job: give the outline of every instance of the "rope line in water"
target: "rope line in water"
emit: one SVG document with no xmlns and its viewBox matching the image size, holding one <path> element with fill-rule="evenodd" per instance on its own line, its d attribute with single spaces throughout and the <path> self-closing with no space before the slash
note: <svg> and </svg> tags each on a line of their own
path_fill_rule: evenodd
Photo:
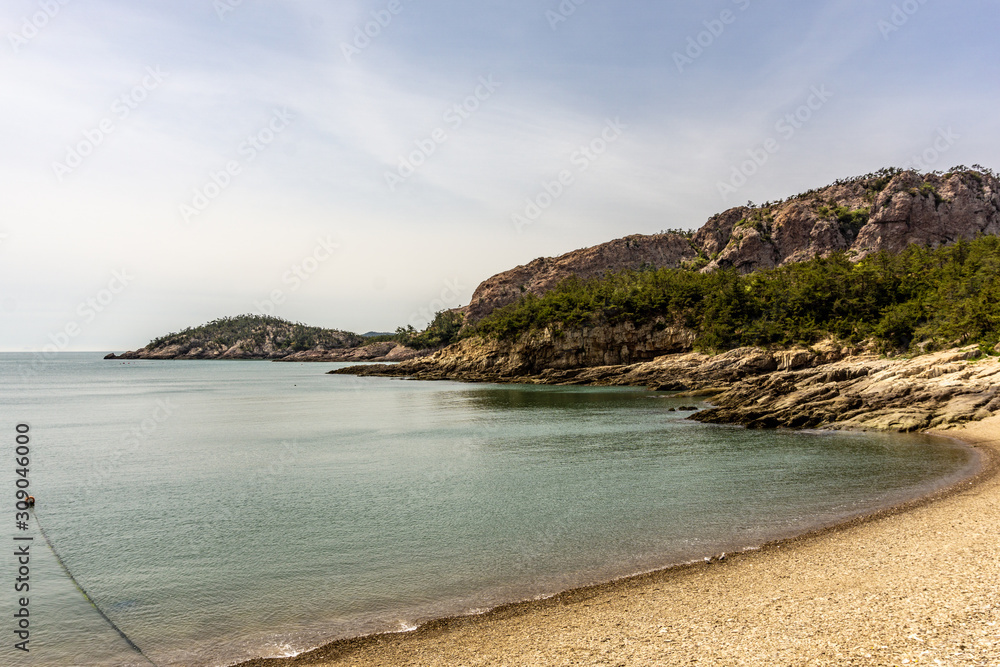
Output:
<svg viewBox="0 0 1000 667">
<path fill-rule="evenodd" d="M 77 580 L 71 572 L 55 548 L 41 524 L 37 512 L 33 512 L 37 526 L 50 549 L 61 567 L 66 574 L 85 598 L 95 609 L 100 615 L 123 639 L 128 645 L 132 649 L 144 658 L 155 667 L 157 666 L 124 632 L 98 605 Z"/>
</svg>

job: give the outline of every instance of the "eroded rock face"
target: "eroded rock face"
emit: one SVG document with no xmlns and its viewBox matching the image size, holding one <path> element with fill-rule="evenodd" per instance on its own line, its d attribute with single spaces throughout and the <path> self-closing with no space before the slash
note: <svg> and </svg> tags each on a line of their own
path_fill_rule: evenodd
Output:
<svg viewBox="0 0 1000 667">
<path fill-rule="evenodd" d="M 872 356 L 853 357 L 829 364 L 745 378 L 712 399 L 718 407 L 696 414 L 695 419 L 707 422 L 739 424 L 750 427 L 778 427 L 897 431 L 908 431 L 944 427 L 987 417 L 1000 407 L 1000 359 L 983 357 L 977 348 L 971 347 L 924 355 L 911 359 L 882 359 Z"/>
<path fill-rule="evenodd" d="M 385 341 L 356 347 L 325 351 L 319 350 L 306 350 L 275 359 L 275 361 L 292 362 L 393 362 L 407 360 L 429 355 L 431 350 L 416 350 L 392 341 Z"/>
<path fill-rule="evenodd" d="M 467 311 L 470 322 L 476 322 L 494 309 L 515 302 L 525 292 L 541 295 L 572 274 L 586 279 L 611 271 L 647 266 L 675 268 L 698 259 L 705 264 L 704 271 L 730 267 L 745 273 L 844 251 L 855 261 L 883 249 L 897 252 L 913 242 L 934 246 L 984 234 L 1000 234 L 1000 181 L 986 173 L 967 171 L 939 175 L 908 172 L 845 181 L 776 203 L 730 209 L 709 219 L 690 239 L 674 234 L 634 235 L 553 258 L 542 258 L 486 279 L 475 291 Z"/>
<path fill-rule="evenodd" d="M 525 336 L 515 343 L 477 338 L 470 338 L 427 357 L 389 366 L 379 365 L 355 366 L 331 372 L 346 374 L 409 377 L 424 380 L 444 380 L 628 386 L 642 386 L 665 391 L 701 390 L 728 386 L 745 378 L 775 371 L 806 368 L 839 360 L 858 351 L 826 341 L 810 348 L 772 351 L 755 348 L 740 348 L 716 355 L 689 352 L 693 333 L 682 329 L 663 328 L 650 336 L 650 328 L 633 329 L 608 327 L 595 335 L 592 328 L 589 336 Z M 648 341 L 667 353 L 658 356 Z M 592 363 L 581 364 L 581 358 Z M 650 360 L 635 361 L 644 357 Z"/>
<path fill-rule="evenodd" d="M 714 257 L 725 250 L 730 241 L 735 225 L 746 217 L 751 210 L 746 207 L 736 207 L 716 215 L 711 218 L 694 234 L 693 239 L 695 246 L 703 251 L 706 256 Z"/>
<path fill-rule="evenodd" d="M 936 246 L 953 242 L 959 239 L 970 239 L 979 234 L 1000 234 L 1000 182 L 986 175 L 969 172 L 946 175 L 919 175 L 913 172 L 905 172 L 895 177 L 887 188 L 880 193 L 875 203 L 870 221 L 860 231 L 852 249 L 860 257 L 882 249 L 897 252 L 912 243 Z"/>
<path fill-rule="evenodd" d="M 540 295 L 551 289 L 567 277 L 574 275 L 585 279 L 602 275 L 606 272 L 647 267 L 678 266 L 683 262 L 695 259 L 698 253 L 689 240 L 677 234 L 667 233 L 647 236 L 641 235 L 629 236 L 596 246 L 571 252 L 555 258 L 539 258 L 529 263 L 493 276 L 479 285 L 473 295 L 467 310 L 470 321 L 477 321 L 496 308 L 512 303 L 528 292 Z"/>
<path fill-rule="evenodd" d="M 766 231 L 749 227 L 738 227 L 733 230 L 729 244 L 716 260 L 709 270 L 722 266 L 732 267 L 743 273 L 748 273 L 758 269 L 767 269 L 774 268 L 780 261 L 773 241 L 769 236 L 765 236 Z"/>
<path fill-rule="evenodd" d="M 477 337 L 465 339 L 428 357 L 405 362 L 392 369 L 392 375 L 410 375 L 423 379 L 493 380 L 503 378 L 521 378 L 555 370 L 564 370 L 598 366 L 620 366 L 653 359 L 662 355 L 690 350 L 694 337 L 693 332 L 653 323 L 639 327 L 625 323 L 620 325 L 576 329 L 563 332 L 551 329 L 528 333 L 514 342 L 484 339 Z"/>
<path fill-rule="evenodd" d="M 704 245 L 699 247 L 713 259 L 704 270 L 729 267 L 745 272 L 779 266 L 845 250 L 854 261 L 881 250 L 899 252 L 911 243 L 936 246 L 974 237 L 979 234 L 1000 234 L 1000 181 L 987 174 L 965 171 L 941 175 L 910 172 L 899 172 L 891 178 L 870 178 L 841 183 L 795 197 L 778 204 L 767 204 L 753 209 L 741 208 L 742 217 L 734 224 L 724 247 L 713 256 Z M 725 237 L 723 226 L 710 235 L 715 249 Z M 712 218 L 706 226 L 717 225 Z M 694 238 L 702 238 L 702 229 Z"/>
</svg>

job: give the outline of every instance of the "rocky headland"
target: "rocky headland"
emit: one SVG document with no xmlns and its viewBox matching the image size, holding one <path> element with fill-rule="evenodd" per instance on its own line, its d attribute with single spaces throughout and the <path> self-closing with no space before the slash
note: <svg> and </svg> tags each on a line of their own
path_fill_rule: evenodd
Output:
<svg viewBox="0 0 1000 667">
<path fill-rule="evenodd" d="M 104 359 L 209 360 L 261 360 L 307 362 L 323 362 L 398 361 L 422 356 L 429 351 L 419 351 L 393 341 L 368 342 L 366 338 L 350 332 L 308 326 L 274 317 L 255 315 L 243 315 L 219 319 L 201 326 L 189 328 L 157 338 L 144 347 L 119 354 L 109 353 Z"/>
<path fill-rule="evenodd" d="M 694 392 L 710 397 L 715 407 L 698 413 L 697 420 L 760 427 L 871 429 L 907 431 L 944 426 L 983 418 L 1000 407 L 995 388 L 1000 363 L 977 346 L 964 346 L 961 334 L 951 343 L 952 349 L 931 354 L 880 356 L 872 343 L 838 344 L 829 339 L 817 344 L 778 350 L 746 347 L 711 355 L 694 352 L 697 332 L 666 316 L 643 322 L 598 322 L 570 327 L 557 323 L 522 331 L 513 337 L 471 336 L 428 356 L 389 366 L 369 365 L 330 372 L 473 382 L 517 382 L 559 384 L 633 385 L 664 391 Z M 589 279 L 622 269 L 683 268 L 706 273 L 728 268 L 745 275 L 843 252 L 854 263 L 879 252 L 898 253 L 912 244 L 933 248 L 1000 232 L 1000 181 L 990 170 L 959 168 L 944 174 L 891 170 L 845 180 L 774 203 L 733 208 L 710 218 L 697 232 L 630 236 L 553 258 L 542 258 L 491 277 L 479 285 L 465 310 L 467 326 L 477 324 L 496 310 L 519 302 L 526 295 L 544 296 L 569 277 Z"/>
<path fill-rule="evenodd" d="M 120 354 L 110 353 L 103 358 L 110 360 L 133 360 L 137 359 L 160 360 L 263 360 L 282 362 L 395 362 L 417 358 L 430 354 L 432 350 L 417 350 L 395 342 L 381 342 L 331 349 L 327 349 L 321 345 L 305 350 L 296 350 L 270 341 L 260 346 L 250 341 L 238 341 L 232 345 L 206 344 L 196 341 L 191 343 L 183 343 L 164 346 L 149 346 Z"/>
<path fill-rule="evenodd" d="M 945 174 L 890 170 L 842 181 L 777 202 L 732 208 L 710 218 L 696 232 L 632 235 L 603 244 L 570 252 L 555 258 L 541 258 L 488 278 L 479 285 L 466 308 L 469 321 L 476 322 L 497 308 L 516 302 L 524 293 L 544 294 L 569 276 L 589 278 L 624 269 L 692 267 L 705 271 L 730 267 L 744 273 L 781 266 L 844 250 L 856 260 L 883 249 L 896 253 L 911 244 L 937 246 L 985 234 L 1000 234 L 1000 181 L 987 170 L 957 168 Z"/>
</svg>

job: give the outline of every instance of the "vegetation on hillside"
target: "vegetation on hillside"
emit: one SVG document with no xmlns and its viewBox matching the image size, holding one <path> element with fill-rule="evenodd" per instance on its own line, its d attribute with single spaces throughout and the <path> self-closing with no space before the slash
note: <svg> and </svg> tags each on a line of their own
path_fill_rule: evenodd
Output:
<svg viewBox="0 0 1000 667">
<path fill-rule="evenodd" d="M 293 323 L 278 317 L 248 314 L 232 317 L 224 317 L 200 326 L 187 328 L 179 332 L 167 334 L 151 341 L 147 347 L 154 349 L 171 345 L 202 346 L 211 345 L 228 348 L 240 342 L 251 343 L 252 347 L 261 348 L 270 340 L 275 347 L 290 350 L 294 352 L 311 349 L 320 346 L 330 349 L 343 348 L 363 343 L 363 339 L 352 333 Z"/>
<path fill-rule="evenodd" d="M 447 310 L 437 312 L 433 321 L 423 330 L 418 332 L 412 325 L 397 328 L 395 333 L 371 337 L 365 342 L 374 342 L 393 341 L 414 349 L 422 350 L 442 347 L 457 341 L 464 322 L 464 315 L 459 312 Z"/>
<path fill-rule="evenodd" d="M 511 340 L 528 331 L 552 326 L 555 330 L 629 321 L 637 325 L 655 322 L 663 326 L 682 326 L 696 332 L 695 348 L 716 352 L 742 346 L 778 346 L 813 343 L 830 336 L 852 344 L 871 339 L 884 352 L 937 349 L 954 345 L 978 343 L 987 349 L 1000 341 L 1000 237 L 986 236 L 935 249 L 913 245 L 896 255 L 884 251 L 853 263 L 842 253 L 745 275 L 727 269 L 704 273 L 682 269 L 624 271 L 589 280 L 570 278 L 542 297 L 527 294 L 516 303 L 496 310 L 464 333 Z"/>
</svg>

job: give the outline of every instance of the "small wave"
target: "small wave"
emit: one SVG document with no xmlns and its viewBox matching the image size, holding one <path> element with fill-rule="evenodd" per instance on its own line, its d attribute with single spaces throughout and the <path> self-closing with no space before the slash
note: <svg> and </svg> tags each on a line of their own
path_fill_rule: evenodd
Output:
<svg viewBox="0 0 1000 667">
<path fill-rule="evenodd" d="M 294 657 L 303 652 L 294 648 L 290 644 L 284 643 L 267 647 L 268 658 L 283 658 Z"/>
</svg>

